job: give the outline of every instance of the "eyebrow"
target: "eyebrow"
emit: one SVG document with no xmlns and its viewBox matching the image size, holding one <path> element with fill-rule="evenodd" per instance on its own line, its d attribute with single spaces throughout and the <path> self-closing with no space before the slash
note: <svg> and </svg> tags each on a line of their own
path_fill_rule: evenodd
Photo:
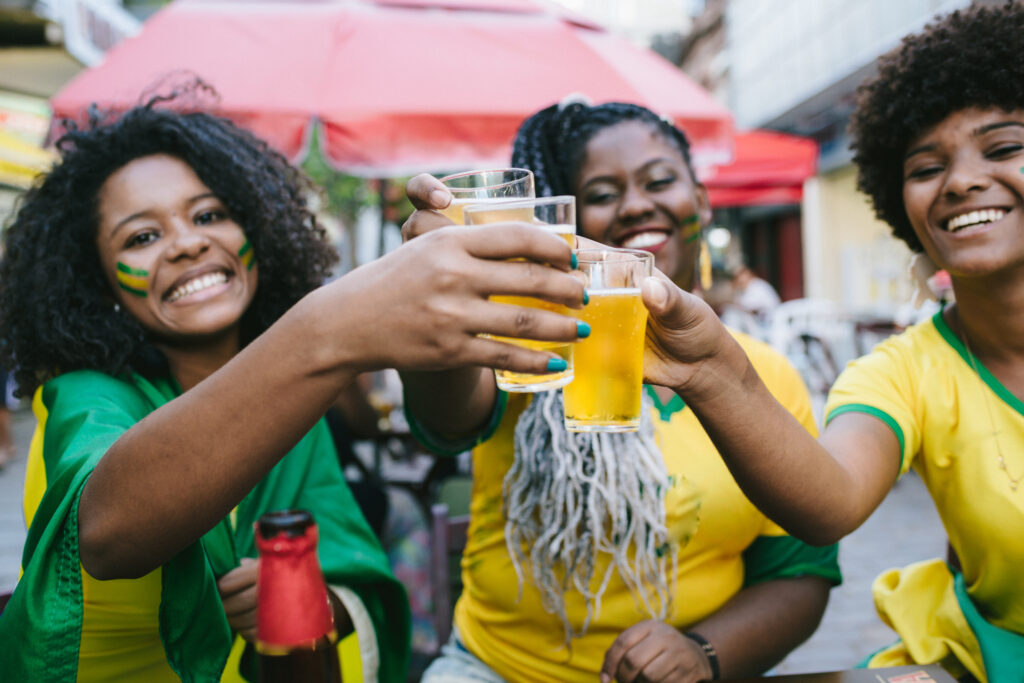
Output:
<svg viewBox="0 0 1024 683">
<path fill-rule="evenodd" d="M 675 163 L 673 159 L 666 157 L 658 157 L 647 162 L 633 172 L 636 173 L 642 172 L 659 163 L 666 163 L 670 164 Z M 588 180 L 582 185 L 581 189 L 585 189 L 590 185 L 597 182 L 609 182 L 613 179 L 609 176 L 598 176 Z"/>
<path fill-rule="evenodd" d="M 1011 127 L 1015 127 L 1024 128 L 1024 123 L 1018 121 L 1008 120 L 992 123 L 975 129 L 971 134 L 975 137 L 981 136 L 994 130 Z M 914 148 L 908 151 L 904 158 L 905 161 L 914 155 L 924 152 L 930 151 L 935 148 L 935 144 L 929 144 Z"/>
<path fill-rule="evenodd" d="M 124 218 L 115 225 L 110 235 L 111 238 L 114 238 L 120 229 L 125 225 L 136 219 L 148 216 L 149 210 L 144 210 L 130 215 Z M 206 192 L 192 197 L 188 201 L 189 206 L 203 199 L 210 197 L 217 198 L 213 192 Z"/>
</svg>

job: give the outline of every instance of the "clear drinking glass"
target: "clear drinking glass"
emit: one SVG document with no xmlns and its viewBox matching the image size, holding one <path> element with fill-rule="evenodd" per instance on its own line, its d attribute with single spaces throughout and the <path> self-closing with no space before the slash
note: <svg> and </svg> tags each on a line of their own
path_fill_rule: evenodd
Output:
<svg viewBox="0 0 1024 683">
<path fill-rule="evenodd" d="M 645 278 L 652 274 L 653 254 L 641 250 L 604 248 L 576 250 L 579 270 L 585 277 L 589 303 L 580 310 L 573 310 L 569 313 L 591 326 L 590 336 L 575 343 L 573 351 L 576 378 L 563 389 L 566 429 L 577 432 L 620 432 L 637 431 L 640 421 L 644 347 L 647 311 L 641 299 L 641 286 Z"/>
<path fill-rule="evenodd" d="M 448 188 L 453 197 L 450 205 L 440 212 L 457 224 L 464 224 L 463 209 L 468 204 L 481 204 L 498 203 L 510 200 L 530 198 L 535 197 L 534 176 L 530 170 L 516 168 L 480 170 L 451 175 L 441 178 L 441 182 Z"/>
<path fill-rule="evenodd" d="M 466 225 L 482 225 L 515 221 L 530 223 L 562 238 L 572 247 L 575 242 L 575 199 L 572 195 L 465 205 L 464 218 Z M 544 391 L 564 386 L 573 379 L 573 343 L 541 341 L 500 337 L 493 338 L 530 349 L 550 351 L 567 362 L 567 369 L 559 372 L 541 374 L 521 373 L 495 369 L 497 386 L 507 392 L 529 392 Z M 565 306 L 530 297 L 497 295 L 489 297 L 493 301 L 505 304 L 541 309 L 568 316 L 570 310 Z"/>
</svg>

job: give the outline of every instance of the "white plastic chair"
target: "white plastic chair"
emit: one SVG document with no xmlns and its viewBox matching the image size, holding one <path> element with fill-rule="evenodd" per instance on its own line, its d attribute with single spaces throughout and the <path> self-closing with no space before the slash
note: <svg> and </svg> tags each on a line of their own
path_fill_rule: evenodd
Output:
<svg viewBox="0 0 1024 683">
<path fill-rule="evenodd" d="M 788 358 L 802 375 L 812 393 L 826 394 L 846 362 L 856 355 L 854 322 L 835 302 L 824 299 L 797 299 L 781 303 L 772 311 L 769 327 L 769 343 Z"/>
</svg>

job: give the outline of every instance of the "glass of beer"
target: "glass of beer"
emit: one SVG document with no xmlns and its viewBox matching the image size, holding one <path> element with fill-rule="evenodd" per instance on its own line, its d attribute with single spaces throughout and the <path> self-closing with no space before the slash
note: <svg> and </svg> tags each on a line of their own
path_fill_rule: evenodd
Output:
<svg viewBox="0 0 1024 683">
<path fill-rule="evenodd" d="M 479 204 L 502 203 L 506 201 L 530 198 L 535 196 L 533 173 L 527 169 L 507 168 L 503 169 L 473 171 L 447 176 L 440 179 L 452 194 L 451 204 L 440 212 L 457 224 L 464 224 L 463 209 L 469 204 Z"/>
<path fill-rule="evenodd" d="M 580 310 L 572 310 L 570 314 L 588 323 L 592 331 L 588 338 L 578 341 L 574 346 L 575 379 L 563 389 L 565 425 L 570 432 L 621 432 L 636 431 L 640 424 L 644 349 L 647 311 L 641 299 L 641 286 L 644 279 L 652 274 L 653 254 L 642 250 L 605 248 L 577 250 L 579 270 L 585 277 L 589 303 Z"/>
<path fill-rule="evenodd" d="M 466 225 L 481 225 L 514 222 L 530 223 L 562 238 L 572 247 L 575 242 L 575 199 L 572 195 L 464 205 L 464 219 Z M 499 337 L 493 339 L 531 349 L 549 351 L 566 361 L 568 369 L 558 372 L 541 374 L 521 373 L 495 369 L 497 385 L 500 389 L 510 392 L 531 392 L 544 391 L 564 386 L 573 380 L 573 343 L 540 341 Z M 568 315 L 570 310 L 565 306 L 530 297 L 501 295 L 493 295 L 490 300 L 504 304 L 540 309 Z"/>
</svg>

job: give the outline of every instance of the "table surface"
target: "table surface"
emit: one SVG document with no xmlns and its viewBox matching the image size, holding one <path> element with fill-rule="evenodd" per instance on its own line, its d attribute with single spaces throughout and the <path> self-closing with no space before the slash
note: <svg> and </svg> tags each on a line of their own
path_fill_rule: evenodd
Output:
<svg viewBox="0 0 1024 683">
<path fill-rule="evenodd" d="M 732 683 L 752 683 L 756 681 L 770 681 L 774 683 L 957 683 L 953 677 L 937 665 L 927 665 L 925 666 L 905 666 L 868 669 L 858 669 L 832 672 L 799 674 L 737 680 Z"/>
</svg>

